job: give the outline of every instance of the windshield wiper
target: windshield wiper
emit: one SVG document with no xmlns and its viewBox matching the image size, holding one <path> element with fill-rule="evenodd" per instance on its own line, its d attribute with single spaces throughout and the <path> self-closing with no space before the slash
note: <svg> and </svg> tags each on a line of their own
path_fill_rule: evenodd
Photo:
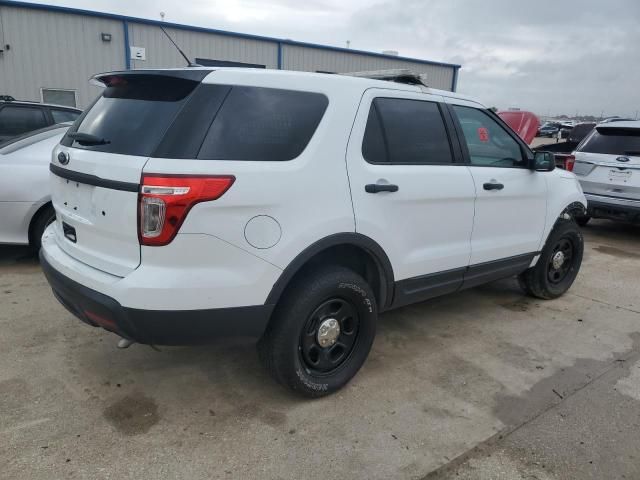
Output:
<svg viewBox="0 0 640 480">
<path fill-rule="evenodd" d="M 640 151 L 625 151 L 624 154 L 628 156 L 640 156 Z"/>
<path fill-rule="evenodd" d="M 110 141 L 96 136 L 91 134 L 78 132 L 74 132 L 68 133 L 68 137 L 82 145 L 88 146 L 95 145 L 103 145 L 111 143 Z"/>
</svg>

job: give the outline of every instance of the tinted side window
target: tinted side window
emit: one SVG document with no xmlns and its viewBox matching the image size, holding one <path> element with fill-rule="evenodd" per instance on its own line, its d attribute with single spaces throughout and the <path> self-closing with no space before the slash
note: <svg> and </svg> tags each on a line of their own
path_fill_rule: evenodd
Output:
<svg viewBox="0 0 640 480">
<path fill-rule="evenodd" d="M 39 108 L 31 107 L 6 106 L 0 110 L 0 135 L 5 135 L 10 136 L 17 135 L 45 127 L 47 124 L 43 111 Z"/>
<path fill-rule="evenodd" d="M 362 155 L 368 162 L 377 163 L 383 163 L 388 162 L 388 153 L 386 143 L 384 136 L 378 111 L 374 103 L 372 103 L 367 120 L 366 128 L 363 140 L 362 151 Z"/>
<path fill-rule="evenodd" d="M 527 164 L 517 141 L 507 133 L 503 127 L 486 113 L 481 110 L 474 108 L 454 105 L 453 108 L 460 122 L 469 153 L 471 164 L 479 166 L 514 167 L 526 168 Z"/>
<path fill-rule="evenodd" d="M 80 114 L 79 112 L 75 112 L 66 110 L 50 109 L 53 119 L 54 123 L 72 122 L 76 120 Z"/>
<path fill-rule="evenodd" d="M 367 161 L 374 163 L 421 164 L 439 164 L 452 162 L 451 150 L 443 119 L 437 103 L 417 100 L 386 98 L 376 98 L 372 103 L 363 141 L 362 154 Z"/>
<path fill-rule="evenodd" d="M 327 96 L 317 93 L 292 91 L 268 88 L 233 86 L 210 127 L 198 155 L 200 159 L 246 160 L 261 161 L 283 161 L 290 160 L 301 154 L 311 139 L 328 105 Z"/>
</svg>

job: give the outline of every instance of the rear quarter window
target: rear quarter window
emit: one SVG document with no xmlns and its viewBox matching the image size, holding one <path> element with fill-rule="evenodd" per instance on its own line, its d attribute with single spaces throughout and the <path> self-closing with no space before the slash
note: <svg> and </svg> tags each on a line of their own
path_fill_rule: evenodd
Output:
<svg viewBox="0 0 640 480">
<path fill-rule="evenodd" d="M 59 124 L 57 123 L 74 122 L 79 116 L 81 112 L 76 112 L 68 110 L 54 109 L 50 110 L 54 123 Z"/>
<path fill-rule="evenodd" d="M 258 87 L 233 86 L 227 96 L 204 139 L 198 155 L 198 159 L 213 160 L 284 161 L 294 159 L 302 153 L 311 139 L 323 116 L 329 102 L 325 94 Z"/>
</svg>

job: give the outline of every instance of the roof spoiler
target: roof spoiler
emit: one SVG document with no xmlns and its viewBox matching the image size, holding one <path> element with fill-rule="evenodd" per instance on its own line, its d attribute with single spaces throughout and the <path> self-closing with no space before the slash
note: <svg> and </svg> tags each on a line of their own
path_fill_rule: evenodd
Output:
<svg viewBox="0 0 640 480">
<path fill-rule="evenodd" d="M 412 85 L 419 85 L 428 87 L 427 81 L 427 75 L 414 72 L 408 69 L 387 69 L 385 70 L 366 71 L 356 72 L 342 73 L 339 75 L 351 76 L 356 77 L 387 81 Z"/>
<path fill-rule="evenodd" d="M 137 79 L 147 78 L 155 76 L 160 77 L 167 77 L 197 82 L 201 82 L 213 69 L 199 68 L 197 69 L 183 69 L 129 70 L 100 73 L 93 76 L 89 80 L 92 85 L 103 87 L 115 85 L 118 78 L 125 80 L 128 78 L 132 80 Z"/>
</svg>

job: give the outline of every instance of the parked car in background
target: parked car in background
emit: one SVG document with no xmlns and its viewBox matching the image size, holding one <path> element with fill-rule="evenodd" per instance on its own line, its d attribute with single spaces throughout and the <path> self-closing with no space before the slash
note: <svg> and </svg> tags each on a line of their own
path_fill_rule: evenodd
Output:
<svg viewBox="0 0 640 480">
<path fill-rule="evenodd" d="M 539 137 L 552 137 L 557 134 L 560 128 L 560 124 L 553 122 L 547 122 L 541 126 L 538 130 L 537 135 Z"/>
<path fill-rule="evenodd" d="M 528 144 L 530 144 L 536 136 L 540 123 L 538 117 L 532 112 L 517 110 L 498 111 L 498 115 L 508 125 Z"/>
<path fill-rule="evenodd" d="M 600 124 L 587 136 L 574 152 L 575 160 L 573 171 L 579 180 L 585 193 L 588 203 L 587 215 L 576 218 L 579 224 L 584 225 L 592 218 L 604 218 L 634 222 L 640 222 L 640 121 L 621 121 Z"/>
<path fill-rule="evenodd" d="M 71 124 L 67 123 L 47 127 L 0 143 L 0 244 L 28 244 L 38 249 L 43 231 L 56 217 L 50 200 L 49 171 L 48 165 L 51 159 L 51 153 Z"/>
<path fill-rule="evenodd" d="M 596 125 L 596 123 L 592 122 L 585 122 L 577 124 L 573 127 L 569 133 L 567 143 L 571 146 L 571 150 L 575 149 L 580 142 L 591 132 Z"/>
<path fill-rule="evenodd" d="M 587 122 L 578 124 L 569 131 L 567 141 L 563 142 L 555 142 L 548 144 L 539 145 L 533 148 L 534 151 L 549 151 L 554 153 L 556 167 L 570 171 L 573 169 L 575 159 L 573 152 L 581 141 L 591 132 L 596 124 L 592 122 L 590 123 Z"/>
<path fill-rule="evenodd" d="M 275 380 L 310 398 L 331 394 L 346 384 L 364 364 L 375 336 L 378 313 L 514 275 L 527 294 L 544 300 L 559 297 L 569 289 L 580 269 L 584 241 L 571 215 L 583 212 L 587 202 L 574 175 L 555 169 L 551 153 L 535 153 L 495 114 L 473 99 L 423 86 L 418 75 L 385 76 L 396 83 L 352 76 L 235 68 L 142 70 L 99 74 L 92 80 L 105 86 L 104 93 L 64 137 L 51 156 L 51 188 L 57 219 L 42 235 L 41 264 L 58 300 L 84 323 L 112 331 L 127 340 L 156 345 L 199 343 L 224 335 L 257 335 L 259 356 Z"/>
<path fill-rule="evenodd" d="M 49 104 L 45 104 L 33 102 L 17 101 L 8 96 L 0 96 L 0 142 L 52 125 L 68 122 L 72 122 L 83 112 L 75 108 Z"/>
</svg>

